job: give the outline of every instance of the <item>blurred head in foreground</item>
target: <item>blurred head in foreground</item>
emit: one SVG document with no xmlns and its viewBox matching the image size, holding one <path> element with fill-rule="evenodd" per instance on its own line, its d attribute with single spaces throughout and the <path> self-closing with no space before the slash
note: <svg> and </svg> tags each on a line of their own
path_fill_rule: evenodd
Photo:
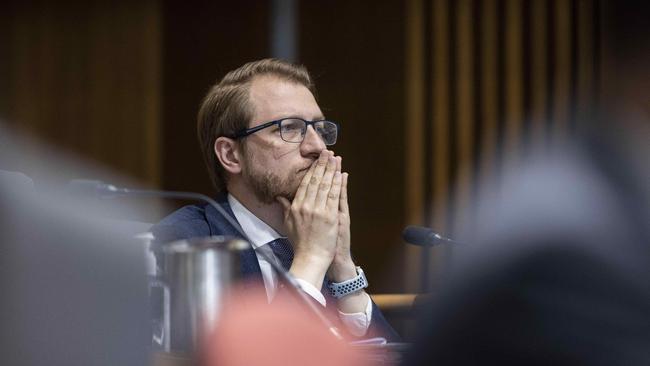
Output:
<svg viewBox="0 0 650 366">
<path fill-rule="evenodd" d="M 425 315 L 418 344 L 408 365 L 480 365 L 489 364 L 512 365 L 645 365 L 650 364 L 650 238 L 648 230 L 648 192 L 632 191 L 640 186 L 636 170 L 620 176 L 630 165 L 624 166 L 611 151 L 606 152 L 608 161 L 617 161 L 617 166 L 591 160 L 584 150 L 563 150 L 554 158 L 543 159 L 504 179 L 503 185 L 492 192 L 508 192 L 500 198 L 486 199 L 477 209 L 480 228 L 473 243 L 454 249 L 452 268 L 441 281 L 442 289 L 436 293 Z"/>
</svg>

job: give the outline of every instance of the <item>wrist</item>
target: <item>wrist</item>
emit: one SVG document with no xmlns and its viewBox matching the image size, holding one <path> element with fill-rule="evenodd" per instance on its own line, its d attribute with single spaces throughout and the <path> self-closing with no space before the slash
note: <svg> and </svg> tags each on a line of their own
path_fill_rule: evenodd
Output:
<svg viewBox="0 0 650 366">
<path fill-rule="evenodd" d="M 328 270 L 328 277 L 330 281 L 335 282 L 342 282 L 348 280 L 357 276 L 356 266 L 351 259 L 343 260 L 337 260 L 335 258 Z"/>
<path fill-rule="evenodd" d="M 322 287 L 323 281 L 328 268 L 331 262 L 331 258 L 321 256 L 308 253 L 295 253 L 293 261 L 289 272 L 295 277 L 308 282 L 318 289 Z"/>
<path fill-rule="evenodd" d="M 332 263 L 334 255 L 333 254 L 319 248 L 313 248 L 303 249 L 298 247 L 294 249 L 294 263 L 298 262 L 307 266 L 327 269 Z"/>
</svg>

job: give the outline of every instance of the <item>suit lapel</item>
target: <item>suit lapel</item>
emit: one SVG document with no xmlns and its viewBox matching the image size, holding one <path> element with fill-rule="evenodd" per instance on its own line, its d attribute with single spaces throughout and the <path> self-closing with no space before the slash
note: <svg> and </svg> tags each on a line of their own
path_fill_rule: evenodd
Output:
<svg viewBox="0 0 650 366">
<path fill-rule="evenodd" d="M 243 239 L 236 229 L 211 205 L 207 205 L 205 211 L 206 219 L 209 225 L 211 235 L 218 235 L 231 236 Z M 254 250 L 251 248 L 240 252 L 241 272 L 246 282 L 252 282 L 256 285 L 263 282 L 258 260 Z M 218 204 L 236 221 L 236 219 L 229 204 L 226 196 L 222 195 L 217 200 Z"/>
</svg>

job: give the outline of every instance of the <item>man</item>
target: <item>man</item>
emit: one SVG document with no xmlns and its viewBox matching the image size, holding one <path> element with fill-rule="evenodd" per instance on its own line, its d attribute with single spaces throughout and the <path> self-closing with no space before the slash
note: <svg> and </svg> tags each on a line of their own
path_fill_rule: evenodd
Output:
<svg viewBox="0 0 650 366">
<path fill-rule="evenodd" d="M 398 338 L 364 290 L 367 285 L 362 271 L 353 261 L 350 251 L 350 219 L 347 198 L 348 174 L 341 171 L 341 158 L 326 148 L 336 142 L 339 125 L 326 120 L 313 95 L 314 87 L 308 72 L 304 67 L 273 59 L 267 59 L 248 63 L 229 73 L 211 89 L 203 101 L 198 117 L 198 133 L 202 152 L 213 182 L 222 195 L 220 204 L 236 218 L 257 252 L 265 250 L 276 257 L 298 281 L 307 293 L 322 305 L 335 305 L 344 328 L 355 336 L 380 335 L 393 340 Z M 216 235 L 237 235 L 236 231 L 210 206 L 188 206 L 174 213 L 153 228 L 154 235 L 160 241 Z M 242 257 L 242 273 L 253 278 L 262 277 L 269 299 L 273 298 L 278 287 L 278 277 L 264 258 L 251 250 Z M 321 292 L 321 287 L 333 293 L 326 299 Z"/>
</svg>

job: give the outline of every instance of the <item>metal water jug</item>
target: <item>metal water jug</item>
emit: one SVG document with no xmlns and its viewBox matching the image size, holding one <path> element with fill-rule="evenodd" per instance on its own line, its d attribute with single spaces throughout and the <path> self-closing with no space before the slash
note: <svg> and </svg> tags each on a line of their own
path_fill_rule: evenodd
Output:
<svg viewBox="0 0 650 366">
<path fill-rule="evenodd" d="M 211 332 L 218 323 L 221 310 L 235 283 L 241 279 L 240 260 L 241 252 L 251 247 L 246 241 L 230 237 L 216 236 L 205 238 L 197 238 L 173 242 L 164 246 L 163 252 L 164 264 L 163 276 L 165 287 L 165 347 L 165 351 L 190 355 L 194 354 L 200 345 L 203 336 Z"/>
</svg>

